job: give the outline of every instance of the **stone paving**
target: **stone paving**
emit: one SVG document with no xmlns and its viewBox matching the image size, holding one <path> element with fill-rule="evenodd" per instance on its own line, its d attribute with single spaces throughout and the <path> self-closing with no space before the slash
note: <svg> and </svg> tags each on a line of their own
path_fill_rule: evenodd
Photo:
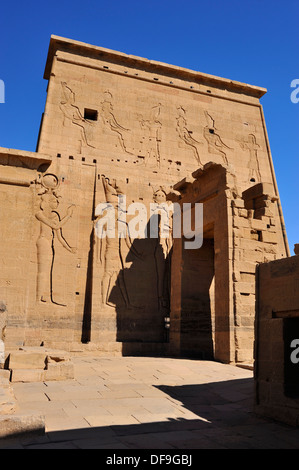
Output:
<svg viewBox="0 0 299 470">
<path fill-rule="evenodd" d="M 75 379 L 56 382 L 14 383 L 14 392 L 17 399 L 19 415 L 45 415 L 46 434 L 42 436 L 23 437 L 0 440 L 0 448 L 13 449 L 232 449 L 299 449 L 299 430 L 291 427 L 255 416 L 252 411 L 253 397 L 253 371 L 215 362 L 179 359 L 126 357 L 112 358 L 77 356 L 73 358 L 75 366 Z"/>
</svg>

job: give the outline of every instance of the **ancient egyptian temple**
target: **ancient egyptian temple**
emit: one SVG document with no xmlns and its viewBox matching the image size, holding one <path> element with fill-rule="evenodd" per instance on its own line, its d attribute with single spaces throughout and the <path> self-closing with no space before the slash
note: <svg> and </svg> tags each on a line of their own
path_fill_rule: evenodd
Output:
<svg viewBox="0 0 299 470">
<path fill-rule="evenodd" d="M 43 78 L 48 82 L 46 105 L 41 122 L 36 152 L 0 148 L 0 206 L 1 210 L 0 243 L 1 276 L 0 280 L 1 324 L 6 351 L 25 346 L 42 346 L 70 351 L 97 351 L 102 354 L 171 356 L 214 359 L 228 363 L 253 363 L 255 303 L 255 273 L 257 264 L 290 256 L 280 202 L 260 98 L 267 92 L 262 88 L 138 57 L 52 35 Z M 190 233 L 183 230 L 180 237 L 173 236 L 169 219 L 169 237 L 160 237 L 161 213 L 151 214 L 152 203 L 164 208 L 174 204 L 182 219 L 187 206 L 191 222 Z M 98 222 L 106 213 L 104 203 L 114 210 L 117 224 L 123 226 L 122 236 L 101 236 Z M 142 228 L 134 238 L 127 228 L 137 213 Z M 192 242 L 192 236 L 203 238 L 199 248 L 186 249 L 186 241 Z M 156 236 L 150 236 L 151 218 L 158 223 Z M 202 208 L 200 227 L 195 224 L 197 207 Z"/>
</svg>

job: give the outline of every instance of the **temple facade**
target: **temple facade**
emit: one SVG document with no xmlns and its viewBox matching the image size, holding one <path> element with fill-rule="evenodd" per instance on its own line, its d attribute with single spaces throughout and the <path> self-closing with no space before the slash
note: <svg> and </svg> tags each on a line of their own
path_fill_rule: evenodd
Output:
<svg viewBox="0 0 299 470">
<path fill-rule="evenodd" d="M 257 264 L 290 256 L 261 101 L 266 89 L 58 37 L 51 36 L 44 77 L 48 82 L 46 106 L 42 118 L 36 152 L 0 148 L 0 199 L 1 203 L 0 250 L 1 266 L 0 297 L 5 315 L 3 342 L 8 350 L 26 346 L 42 346 L 73 351 L 95 350 L 104 354 L 148 354 L 210 358 L 229 363 L 253 363 L 255 299 L 255 272 Z M 163 237 L 163 211 L 175 207 L 182 222 L 188 211 L 192 221 L 189 234 L 182 229 L 180 236 L 173 236 L 173 216 L 167 219 L 168 235 Z M 197 236 L 201 240 L 200 247 L 185 248 L 185 242 Z M 115 216 L 115 226 L 102 223 L 109 209 Z"/>
</svg>

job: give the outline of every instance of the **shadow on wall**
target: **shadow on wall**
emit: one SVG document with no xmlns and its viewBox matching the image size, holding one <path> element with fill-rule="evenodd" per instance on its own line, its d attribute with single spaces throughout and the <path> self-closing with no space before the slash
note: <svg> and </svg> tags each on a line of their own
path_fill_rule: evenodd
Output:
<svg viewBox="0 0 299 470">
<path fill-rule="evenodd" d="M 123 259 L 121 245 L 119 248 L 121 267 L 107 301 L 116 307 L 117 319 L 117 341 L 124 342 L 133 342 L 162 343 L 167 342 L 168 333 L 165 327 L 165 318 L 169 318 L 170 310 L 170 282 L 171 250 L 165 250 L 160 238 L 150 238 L 150 225 L 156 216 L 152 216 L 146 227 L 146 238 L 135 239 L 130 243 L 127 255 Z M 125 242 L 121 239 L 119 245 Z M 160 224 L 159 219 L 155 223 Z"/>
<path fill-rule="evenodd" d="M 149 236 L 151 224 L 160 226 L 161 219 L 153 220 L 153 215 L 146 228 L 147 237 L 143 239 L 134 239 L 125 261 L 132 264 L 129 268 L 125 268 L 125 264 L 122 260 L 122 268 L 110 293 L 109 302 L 116 306 L 117 318 L 117 341 L 125 343 L 131 342 L 150 343 L 166 343 L 169 338 L 169 332 L 166 328 L 166 321 L 170 316 L 171 267 L 172 255 L 172 246 L 166 246 L 167 241 Z M 193 357 L 203 359 L 214 359 L 213 337 L 214 307 L 214 238 L 205 238 L 201 248 L 196 250 L 183 250 L 183 260 L 181 302 L 181 357 Z"/>
<path fill-rule="evenodd" d="M 90 237 L 90 247 L 88 256 L 87 271 L 85 291 L 84 307 L 83 314 L 82 332 L 81 341 L 83 343 L 88 343 L 91 339 L 91 328 L 92 306 L 92 283 L 93 261 L 93 255 L 94 235 L 94 231 L 92 231 Z"/>
<path fill-rule="evenodd" d="M 154 214 L 148 222 L 145 231 L 146 237 L 132 240 L 129 233 L 123 238 L 99 239 L 103 271 L 101 283 L 103 307 L 108 314 L 111 308 L 111 319 L 116 312 L 116 341 L 123 343 L 123 355 L 130 354 L 136 347 L 131 343 L 144 343 L 144 347 L 135 351 L 150 354 L 167 354 L 167 345 L 169 341 L 170 297 L 171 287 L 171 272 L 173 243 L 172 239 L 161 239 L 158 229 L 156 239 L 150 236 L 151 227 L 161 227 L 161 215 Z M 193 357 L 203 359 L 213 359 L 214 283 L 214 240 L 206 238 L 201 248 L 196 250 L 183 250 L 181 290 L 181 324 L 180 329 L 181 357 Z M 91 307 L 93 247 L 95 242 L 93 233 L 91 237 L 84 310 L 82 336 L 82 343 L 90 341 L 92 311 Z"/>
</svg>

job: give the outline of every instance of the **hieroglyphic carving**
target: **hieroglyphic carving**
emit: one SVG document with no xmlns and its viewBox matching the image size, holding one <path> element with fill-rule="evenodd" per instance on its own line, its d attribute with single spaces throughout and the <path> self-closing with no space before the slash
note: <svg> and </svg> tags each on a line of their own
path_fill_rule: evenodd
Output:
<svg viewBox="0 0 299 470">
<path fill-rule="evenodd" d="M 81 139 L 84 144 L 90 147 L 95 148 L 90 142 L 91 138 L 90 139 L 89 134 L 94 124 L 90 122 L 83 117 L 78 106 L 76 106 L 75 101 L 75 94 L 66 82 L 61 82 L 62 87 L 62 91 L 64 99 L 60 102 L 60 108 L 64 115 L 64 119 L 69 119 L 72 123 L 80 128 Z"/>
<path fill-rule="evenodd" d="M 145 160 L 144 162 L 145 166 L 151 166 L 151 165 L 160 167 L 161 163 L 160 147 L 161 137 L 161 132 L 162 124 L 160 120 L 161 108 L 161 103 L 157 103 L 159 104 L 151 108 L 149 119 L 144 119 L 142 115 L 138 115 L 137 118 L 139 122 L 141 127 L 145 132 L 142 142 L 144 146 Z"/>
<path fill-rule="evenodd" d="M 67 213 L 62 219 L 57 210 L 59 203 L 59 197 L 56 191 L 59 186 L 59 180 L 56 175 L 48 174 L 42 178 L 41 182 L 44 189 L 39 195 L 41 198 L 40 209 L 35 215 L 36 219 L 40 222 L 40 231 L 37 243 L 37 263 L 38 267 L 37 278 L 37 300 L 43 302 L 50 302 L 55 304 L 64 305 L 56 301 L 53 297 L 53 270 L 55 258 L 55 252 L 54 241 L 56 240 L 67 250 L 72 253 L 75 253 L 76 249 L 71 247 L 65 239 L 62 232 L 62 228 L 73 214 L 74 205 L 68 206 Z"/>
<path fill-rule="evenodd" d="M 178 117 L 176 118 L 177 122 L 176 129 L 178 133 L 180 138 L 181 138 L 185 144 L 191 148 L 194 154 L 194 156 L 197 162 L 201 167 L 203 166 L 199 155 L 198 146 L 203 144 L 203 142 L 195 140 L 192 136 L 192 131 L 188 129 L 188 126 L 186 118 L 186 113 L 185 109 L 181 106 L 177 107 L 178 113 Z"/>
<path fill-rule="evenodd" d="M 103 123 L 107 132 L 112 135 L 116 136 L 121 147 L 123 151 L 130 154 L 126 147 L 124 138 L 123 134 L 130 130 L 125 128 L 118 123 L 116 118 L 113 112 L 113 106 L 112 102 L 113 98 L 112 94 L 108 90 L 104 94 L 104 99 L 101 103 L 101 110 L 100 114 Z"/>
<path fill-rule="evenodd" d="M 241 148 L 244 150 L 249 150 L 250 159 L 248 164 L 249 172 L 249 180 L 252 181 L 257 182 L 261 182 L 261 175 L 258 158 L 258 150 L 260 147 L 257 143 L 256 138 L 254 134 L 249 134 L 247 140 L 243 139 L 240 143 Z"/>
<path fill-rule="evenodd" d="M 106 203 L 114 210 L 113 214 L 116 218 L 116 224 L 126 224 L 118 230 L 125 236 L 119 236 L 112 227 L 113 233 L 108 233 L 110 227 L 106 227 L 107 233 L 105 237 L 102 233 L 98 233 L 97 226 L 98 218 L 96 219 L 95 224 L 97 232 L 97 259 L 103 265 L 104 269 L 102 280 L 102 304 L 115 308 L 115 304 L 110 300 L 112 290 L 116 283 L 117 283 L 126 307 L 129 309 L 134 307 L 131 302 L 129 297 L 124 275 L 125 261 L 123 250 L 123 243 L 125 243 L 130 251 L 137 257 L 140 258 L 140 254 L 135 250 L 128 228 L 128 224 L 118 215 L 125 210 L 121 201 L 122 196 L 124 196 L 124 192 L 120 186 L 116 181 L 110 182 L 110 179 L 102 175 L 102 181 L 106 198 Z"/>
<path fill-rule="evenodd" d="M 208 144 L 208 149 L 209 153 L 221 155 L 225 163 L 228 164 L 228 161 L 225 149 L 232 149 L 226 145 L 223 141 L 220 136 L 216 131 L 215 122 L 214 120 L 206 110 L 205 115 L 207 122 L 207 126 L 204 127 L 204 136 Z"/>
</svg>

